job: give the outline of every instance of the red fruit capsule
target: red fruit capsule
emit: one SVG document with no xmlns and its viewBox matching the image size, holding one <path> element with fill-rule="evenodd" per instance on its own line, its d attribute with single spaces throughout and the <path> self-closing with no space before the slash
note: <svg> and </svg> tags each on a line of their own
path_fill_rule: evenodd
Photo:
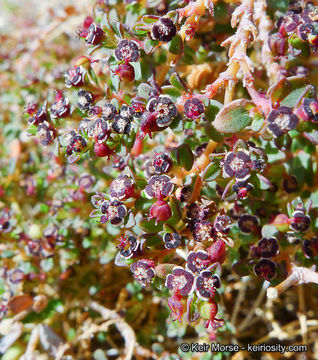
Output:
<svg viewBox="0 0 318 360">
<path fill-rule="evenodd" d="M 150 208 L 150 215 L 151 219 L 154 218 L 156 219 L 156 222 L 160 222 L 168 220 L 171 216 L 172 214 L 170 206 L 165 201 L 161 200 L 157 200 Z"/>
<path fill-rule="evenodd" d="M 118 75 L 121 80 L 125 80 L 129 82 L 133 81 L 135 78 L 135 74 L 133 66 L 129 64 L 120 64 L 114 71 L 116 75 Z"/>
<path fill-rule="evenodd" d="M 210 258 L 213 263 L 218 262 L 222 264 L 224 262 L 226 254 L 226 246 L 223 240 L 219 239 L 214 243 L 210 246 L 210 247 L 206 249 L 210 256 Z"/>
<path fill-rule="evenodd" d="M 94 147 L 94 151 L 97 156 L 100 157 L 107 157 L 109 158 L 113 153 L 113 151 L 106 145 L 102 143 L 95 143 Z"/>
</svg>

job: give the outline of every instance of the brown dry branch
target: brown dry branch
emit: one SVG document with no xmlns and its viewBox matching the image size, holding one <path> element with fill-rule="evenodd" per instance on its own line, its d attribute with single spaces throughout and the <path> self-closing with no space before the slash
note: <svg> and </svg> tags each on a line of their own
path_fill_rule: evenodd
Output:
<svg viewBox="0 0 318 360">
<path fill-rule="evenodd" d="M 294 285 L 299 285 L 309 283 L 314 283 L 318 284 L 318 273 L 308 268 L 303 267 L 299 267 L 291 263 L 291 270 L 289 276 L 285 280 L 275 287 L 269 287 L 267 290 L 267 297 L 274 299 L 276 298 L 290 287 Z"/>
<path fill-rule="evenodd" d="M 90 308 L 100 313 L 105 321 L 110 320 L 112 324 L 113 322 L 123 337 L 125 341 L 125 356 L 123 359 L 127 360 L 131 359 L 133 355 L 136 342 L 136 338 L 135 334 L 133 330 L 115 311 L 108 309 L 97 303 L 93 301 L 89 304 Z"/>
</svg>

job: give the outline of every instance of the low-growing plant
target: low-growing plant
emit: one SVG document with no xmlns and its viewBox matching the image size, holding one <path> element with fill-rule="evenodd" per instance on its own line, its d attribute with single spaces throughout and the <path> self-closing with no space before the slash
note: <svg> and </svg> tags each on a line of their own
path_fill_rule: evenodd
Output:
<svg viewBox="0 0 318 360">
<path fill-rule="evenodd" d="M 61 14 L 51 7 L 52 24 L 37 23 L 36 37 L 19 39 L 12 34 L 3 35 L 5 46 L 1 52 L 3 89 L 0 99 L 4 109 L 1 120 L 0 235 L 1 295 L 0 351 L 6 359 L 114 359 L 229 358 L 230 353 L 197 353 L 178 350 L 180 342 L 261 343 L 273 338 L 308 345 L 308 359 L 318 351 L 314 348 L 317 308 L 318 212 L 318 110 L 316 65 L 318 41 L 318 7 L 310 1 L 279 2 L 260 0 L 225 1 L 205 0 L 124 0 L 97 0 L 89 10 L 63 5 Z M 255 359 L 259 355 L 241 350 L 234 359 Z M 30 31 L 30 24 L 24 24 L 22 28 Z M 298 322 L 295 307 L 299 303 Z"/>
</svg>

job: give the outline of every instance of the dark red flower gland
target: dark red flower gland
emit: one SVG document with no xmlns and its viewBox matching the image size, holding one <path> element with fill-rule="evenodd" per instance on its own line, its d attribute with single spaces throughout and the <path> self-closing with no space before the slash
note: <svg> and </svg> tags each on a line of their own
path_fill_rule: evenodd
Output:
<svg viewBox="0 0 318 360">
<path fill-rule="evenodd" d="M 132 65 L 123 63 L 125 64 L 123 64 L 119 65 L 114 71 L 115 74 L 122 80 L 129 81 L 127 82 L 132 82 L 135 78 L 135 73 L 134 68 Z"/>
<path fill-rule="evenodd" d="M 205 109 L 203 104 L 198 98 L 187 99 L 184 105 L 184 112 L 187 117 L 191 119 L 195 119 L 199 117 L 202 113 L 203 114 Z"/>
<path fill-rule="evenodd" d="M 178 293 L 182 296 L 187 296 L 191 294 L 194 290 L 194 275 L 190 272 L 181 267 L 175 267 L 172 272 L 172 274 L 169 274 L 166 279 L 165 285 L 168 289 L 173 291 L 175 294 L 179 294 Z"/>
<path fill-rule="evenodd" d="M 157 131 L 161 130 L 156 121 L 157 115 L 156 113 L 153 113 L 146 111 L 142 114 L 140 124 L 140 130 L 139 135 L 140 139 L 142 139 L 148 134 L 150 138 L 152 138 L 151 133 Z"/>
<path fill-rule="evenodd" d="M 298 182 L 295 176 L 291 175 L 293 176 L 286 177 L 288 178 L 283 179 L 282 186 L 285 192 L 286 192 L 289 194 L 297 191 L 298 189 Z"/>
<path fill-rule="evenodd" d="M 225 261 L 226 251 L 226 246 L 223 240 L 219 239 L 217 239 L 211 246 L 206 249 L 207 253 L 208 252 L 211 263 L 216 263 L 216 262 L 221 264 Z"/>
<path fill-rule="evenodd" d="M 304 214 L 304 213 L 305 212 L 296 210 L 293 214 L 292 218 L 290 220 L 290 229 L 291 229 L 297 232 L 303 232 L 307 231 L 310 227 L 311 223 L 311 219 L 310 216 Z"/>
<path fill-rule="evenodd" d="M 212 242 L 216 239 L 214 239 L 215 231 L 213 226 L 211 222 L 209 221 L 200 221 L 194 223 L 192 232 L 195 240 L 199 242 Z"/>
<path fill-rule="evenodd" d="M 295 32 L 301 20 L 300 16 L 291 11 L 288 11 L 284 16 L 279 19 L 277 23 L 277 27 L 279 28 L 279 32 L 284 36 L 288 35 Z"/>
<path fill-rule="evenodd" d="M 82 89 L 78 91 L 78 103 L 77 105 L 80 110 L 85 111 L 89 110 L 93 102 L 93 95 L 89 92 Z"/>
<path fill-rule="evenodd" d="M 188 208 L 188 210 L 186 214 L 188 218 L 194 221 L 201 221 L 207 219 L 210 215 L 210 209 L 202 204 L 194 203 L 192 203 Z"/>
<path fill-rule="evenodd" d="M 315 238 L 307 239 L 303 241 L 302 250 L 304 254 L 307 258 L 313 258 L 317 256 L 318 254 L 318 237 L 313 237 Z"/>
<path fill-rule="evenodd" d="M 3 209 L 0 214 L 0 232 L 7 232 L 11 230 L 11 226 L 10 221 L 11 215 L 9 210 L 7 209 Z"/>
<path fill-rule="evenodd" d="M 126 118 L 131 121 L 133 120 L 134 112 L 134 108 L 132 106 L 124 105 L 126 104 L 122 105 L 121 109 L 120 110 L 120 115 L 125 118 Z"/>
<path fill-rule="evenodd" d="M 122 225 L 127 214 L 127 210 L 125 205 L 121 202 L 117 200 L 110 200 L 112 201 L 105 200 L 100 206 L 101 217 L 100 218 L 101 223 L 106 223 L 108 220 L 113 226 L 118 226 Z"/>
<path fill-rule="evenodd" d="M 302 104 L 296 111 L 297 116 L 301 119 L 301 120 L 306 121 L 318 122 L 318 103 L 317 99 L 307 98 L 302 99 Z"/>
<path fill-rule="evenodd" d="M 134 116 L 138 118 L 140 118 L 144 112 L 146 108 L 146 104 L 143 98 L 137 96 L 133 98 L 132 97 L 130 105 L 134 110 Z"/>
<path fill-rule="evenodd" d="M 253 269 L 256 276 L 263 278 L 268 281 L 270 281 L 275 278 L 276 274 L 276 263 L 270 260 L 266 259 L 261 259 L 254 267 L 254 269 Z"/>
<path fill-rule="evenodd" d="M 302 17 L 303 21 L 308 22 L 316 21 L 318 17 L 317 18 L 318 11 L 318 7 L 313 4 L 314 3 L 308 2 L 310 3 L 307 3 L 304 10 L 303 9 Z"/>
<path fill-rule="evenodd" d="M 215 220 L 214 223 L 214 229 L 218 232 L 222 233 L 223 234 L 228 234 L 231 228 L 232 221 L 230 217 L 226 215 L 218 215 Z"/>
<path fill-rule="evenodd" d="M 151 220 L 152 219 L 156 219 L 156 222 L 163 222 L 167 220 L 172 216 L 172 212 L 170 207 L 168 203 L 167 203 L 162 200 L 157 200 L 150 208 L 149 212 Z"/>
<path fill-rule="evenodd" d="M 149 179 L 147 184 L 144 190 L 147 197 L 151 199 L 152 198 L 156 198 L 160 200 L 167 197 L 168 196 L 172 193 L 173 189 L 173 185 L 170 181 L 171 179 L 169 176 L 165 175 L 154 175 Z"/>
<path fill-rule="evenodd" d="M 283 135 L 289 131 L 295 129 L 299 121 L 298 117 L 293 112 L 291 108 L 284 106 L 278 108 L 271 111 L 267 117 L 268 129 L 273 135 L 275 137 L 279 137 Z"/>
<path fill-rule="evenodd" d="M 20 283 L 21 282 L 25 279 L 25 275 L 23 271 L 19 269 L 13 269 L 9 274 L 8 278 L 11 283 L 16 284 Z"/>
<path fill-rule="evenodd" d="M 198 297 L 202 300 L 206 301 L 214 297 L 217 289 L 221 286 L 221 283 L 219 277 L 208 270 L 205 270 L 200 273 L 200 275 L 196 278 L 195 283 L 195 290 Z"/>
<path fill-rule="evenodd" d="M 199 145 L 196 146 L 194 152 L 196 157 L 198 157 L 202 155 L 206 148 L 208 144 L 209 143 L 204 142 L 206 143 L 203 143 Z"/>
<path fill-rule="evenodd" d="M 160 153 L 156 154 L 153 160 L 153 166 L 156 174 L 160 174 L 168 172 L 171 169 L 172 165 L 172 161 L 168 154 L 164 153 Z"/>
<path fill-rule="evenodd" d="M 157 124 L 160 128 L 165 127 L 170 125 L 173 119 L 177 116 L 178 112 L 177 108 L 176 106 L 168 96 L 164 95 L 159 95 L 161 96 L 154 97 L 149 100 L 147 106 L 147 110 L 151 112 L 156 114 L 156 122 Z"/>
<path fill-rule="evenodd" d="M 166 1 L 163 1 L 161 2 L 156 6 L 155 11 L 156 9 L 157 14 L 161 15 L 165 15 L 167 13 L 168 9 L 168 5 Z"/>
<path fill-rule="evenodd" d="M 244 214 L 239 217 L 237 224 L 242 233 L 249 234 L 253 232 L 256 232 L 258 228 L 260 223 L 258 217 L 254 216 L 255 215 Z"/>
<path fill-rule="evenodd" d="M 154 268 L 155 264 L 154 261 L 147 259 L 142 259 L 132 264 L 130 268 L 133 273 L 134 278 L 135 278 L 140 285 L 144 287 L 150 284 L 152 280 L 155 276 L 155 272 Z"/>
<path fill-rule="evenodd" d="M 171 41 L 174 36 L 175 36 L 177 31 L 176 27 L 173 22 L 170 18 L 162 17 L 157 21 L 157 22 L 153 24 L 150 35 L 153 40 L 158 40 L 162 42 L 167 42 Z"/>
<path fill-rule="evenodd" d="M 33 103 L 28 103 L 28 104 L 24 109 L 23 114 L 27 113 L 27 114 L 31 115 L 30 116 L 35 114 L 37 110 L 37 104 Z"/>
<path fill-rule="evenodd" d="M 310 44 L 316 47 L 318 46 L 318 21 L 313 21 L 315 22 L 307 23 L 303 24 L 298 27 L 298 35 L 299 37 L 302 41 L 306 41 Z"/>
<path fill-rule="evenodd" d="M 37 126 L 47 120 L 48 118 L 46 110 L 44 107 L 40 107 L 42 108 L 39 108 L 35 115 L 28 120 L 29 124 L 33 124 Z"/>
<path fill-rule="evenodd" d="M 119 42 L 117 47 L 114 51 L 114 56 L 117 61 L 124 61 L 126 64 L 130 62 L 136 62 L 139 60 L 140 56 L 139 46 L 138 43 L 132 40 L 126 40 L 124 39 Z"/>
<path fill-rule="evenodd" d="M 51 144 L 52 144 L 56 137 L 56 129 L 46 121 L 44 122 L 39 124 L 36 135 L 39 140 L 43 146 L 47 146 Z"/>
<path fill-rule="evenodd" d="M 69 88 L 73 86 L 75 87 L 79 87 L 83 85 L 86 71 L 85 70 L 82 66 L 74 66 L 74 67 L 64 74 L 65 80 L 65 86 Z"/>
<path fill-rule="evenodd" d="M 102 118 L 106 120 L 112 120 L 117 114 L 118 113 L 116 108 L 113 104 L 109 103 L 107 103 L 103 105 L 102 110 Z"/>
<path fill-rule="evenodd" d="M 102 42 L 103 39 L 105 34 L 101 27 L 98 25 L 94 23 L 93 23 L 89 26 L 85 40 L 87 45 L 96 45 Z"/>
<path fill-rule="evenodd" d="M 165 248 L 169 249 L 173 249 L 178 248 L 181 244 L 181 238 L 179 234 L 177 233 L 166 233 L 163 235 L 163 239 Z"/>
<path fill-rule="evenodd" d="M 147 178 L 149 178 L 155 175 L 155 171 L 153 165 L 152 159 L 150 159 L 146 158 L 142 164 L 141 166 Z"/>
<path fill-rule="evenodd" d="M 119 114 L 120 115 L 116 115 L 112 123 L 112 128 L 116 133 L 121 134 L 129 134 L 131 129 L 131 119 L 130 119 Z"/>
<path fill-rule="evenodd" d="M 142 245 L 140 241 L 134 236 L 130 235 L 123 235 L 119 239 L 119 244 L 115 247 L 118 249 L 121 256 L 128 259 L 133 257 L 140 256 L 142 253 Z"/>
<path fill-rule="evenodd" d="M 94 121 L 89 123 L 87 131 L 88 136 L 94 138 L 95 142 L 100 143 L 101 143 L 105 142 L 108 138 L 110 134 L 110 128 L 108 122 L 102 118 L 99 118 Z"/>
<path fill-rule="evenodd" d="M 97 209 L 100 209 L 101 204 L 105 201 L 106 197 L 106 194 L 102 193 L 97 193 L 91 197 L 91 202 L 93 206 Z M 94 216 L 89 216 L 92 217 L 96 217 Z M 94 209 L 93 211 L 95 211 Z"/>
<path fill-rule="evenodd" d="M 96 155 L 96 156 L 101 157 L 108 157 L 109 160 L 110 156 L 114 154 L 114 152 L 113 150 L 109 148 L 109 146 L 103 143 L 95 143 L 94 146 L 94 151 Z"/>
<path fill-rule="evenodd" d="M 288 47 L 288 42 L 286 37 L 285 39 L 285 36 L 278 32 L 270 35 L 269 36 L 268 44 L 270 49 L 274 56 L 283 56 L 287 53 Z"/>
<path fill-rule="evenodd" d="M 229 152 L 226 156 L 224 160 L 223 169 L 224 175 L 227 177 L 234 177 L 238 179 L 245 179 L 249 177 L 251 169 L 250 168 L 251 159 L 248 153 L 244 151 L 239 151 L 235 152 Z"/>
<path fill-rule="evenodd" d="M 275 257 L 277 254 L 279 250 L 279 247 L 276 239 L 274 238 L 263 238 L 258 242 L 257 246 L 256 253 L 258 257 L 264 258 L 268 258 Z"/>
<path fill-rule="evenodd" d="M 28 250 L 30 254 L 31 255 L 36 257 L 40 257 L 42 252 L 42 248 L 41 241 L 39 240 L 29 240 L 27 246 L 28 246 Z"/>
<path fill-rule="evenodd" d="M 85 150 L 87 146 L 87 142 L 81 135 L 77 134 L 75 134 L 70 140 L 66 150 L 66 154 L 69 155 L 73 154 L 74 152 L 76 153 L 80 153 L 84 150 Z"/>
<path fill-rule="evenodd" d="M 233 185 L 232 189 L 236 192 L 238 200 L 239 199 L 244 199 L 248 197 L 250 191 L 252 191 L 254 187 L 252 184 L 248 183 L 245 181 L 238 181 Z"/>
<path fill-rule="evenodd" d="M 121 174 L 118 178 L 113 180 L 110 185 L 109 192 L 110 197 L 119 199 L 120 200 L 124 200 L 129 198 L 133 196 L 134 194 L 134 183 L 132 179 L 127 175 L 123 174 Z"/>
<path fill-rule="evenodd" d="M 6 316 L 8 312 L 8 308 L 7 305 L 3 304 L 1 304 L 0 307 L 0 320 Z"/>
<path fill-rule="evenodd" d="M 178 200 L 183 203 L 183 202 L 187 202 L 191 197 L 192 191 L 191 186 L 183 186 L 181 187 L 180 187 L 176 190 L 175 195 Z"/>
<path fill-rule="evenodd" d="M 198 250 L 200 251 L 192 251 L 188 254 L 187 259 L 186 268 L 194 274 L 198 274 L 199 273 L 203 270 L 207 268 L 212 263 L 210 258 L 208 252 L 207 252 L 203 250 Z"/>
<path fill-rule="evenodd" d="M 50 109 L 51 117 L 56 118 L 65 118 L 69 116 L 70 112 L 70 107 L 69 100 L 66 98 L 64 98 L 61 92 L 62 91 L 57 91 L 57 94 L 55 98 L 55 102 L 52 105 Z"/>
</svg>

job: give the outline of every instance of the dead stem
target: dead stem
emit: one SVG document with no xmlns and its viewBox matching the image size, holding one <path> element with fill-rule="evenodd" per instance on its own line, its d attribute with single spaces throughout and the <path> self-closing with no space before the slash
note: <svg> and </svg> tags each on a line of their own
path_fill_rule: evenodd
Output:
<svg viewBox="0 0 318 360">
<path fill-rule="evenodd" d="M 303 267 L 299 267 L 291 263 L 291 272 L 289 276 L 282 282 L 275 287 L 271 287 L 267 289 L 267 297 L 273 299 L 277 298 L 280 294 L 287 290 L 290 287 L 294 285 L 298 285 L 306 283 L 314 283 L 318 284 L 318 273 L 310 269 Z"/>
<path fill-rule="evenodd" d="M 135 334 L 132 328 L 114 311 L 106 308 L 96 302 L 92 301 L 89 305 L 92 309 L 100 313 L 105 320 L 113 320 L 118 330 L 121 334 L 125 341 L 125 355 L 124 360 L 128 360 L 132 359 L 136 343 L 136 339 Z"/>
<path fill-rule="evenodd" d="M 256 308 L 259 307 L 262 302 L 265 295 L 266 290 L 269 284 L 268 282 L 264 282 L 262 288 L 253 304 L 252 308 L 249 311 L 247 315 L 238 328 L 239 333 L 240 332 L 243 331 L 249 326 L 250 322 L 251 319 L 254 314 Z"/>
</svg>

